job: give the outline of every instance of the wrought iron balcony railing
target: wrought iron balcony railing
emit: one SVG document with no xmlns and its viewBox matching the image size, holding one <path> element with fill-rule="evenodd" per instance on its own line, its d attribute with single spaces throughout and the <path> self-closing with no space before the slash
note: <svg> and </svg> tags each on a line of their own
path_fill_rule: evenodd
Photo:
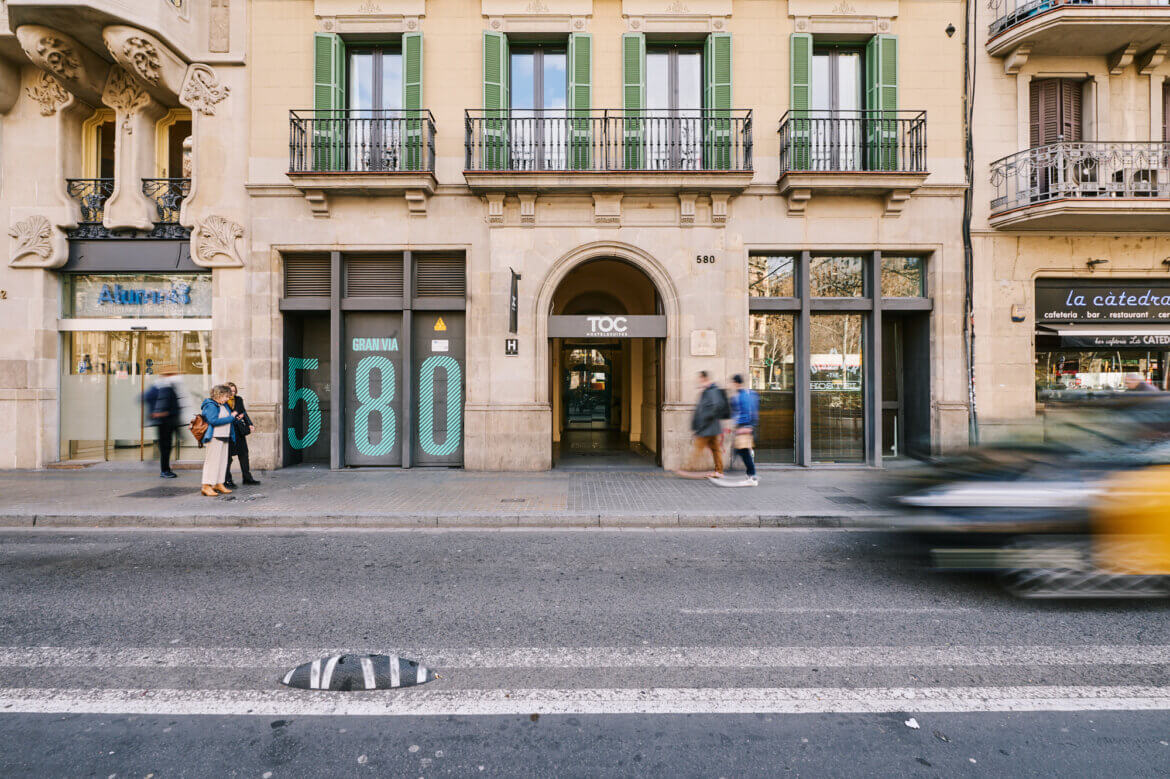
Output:
<svg viewBox="0 0 1170 779">
<path fill-rule="evenodd" d="M 346 110 L 290 111 L 290 173 L 385 173 L 434 171 L 435 151 L 434 141 L 435 131 L 433 116 L 426 110 Z"/>
<path fill-rule="evenodd" d="M 1006 30 L 1035 16 L 1058 8 L 1073 7 L 1105 7 L 1109 8 L 1124 7 L 1157 7 L 1170 8 L 1170 0 L 989 0 L 988 5 L 995 19 L 990 25 L 990 37 L 995 37 Z"/>
<path fill-rule="evenodd" d="M 155 233 L 164 234 L 158 237 L 172 237 L 181 238 L 189 236 L 189 231 L 178 224 L 182 201 L 190 194 L 190 178 L 159 178 L 142 180 L 143 193 L 155 203 L 157 215 Z"/>
<path fill-rule="evenodd" d="M 789 111 L 782 117 L 780 125 L 780 173 L 797 172 L 882 172 L 927 173 L 926 113 L 921 111 L 856 110 L 852 111 Z"/>
<path fill-rule="evenodd" d="M 995 195 L 990 207 L 993 214 L 1055 200 L 1093 200 L 1119 198 L 1170 198 L 1170 142 L 1062 142 L 1021 151 L 991 164 L 991 182 Z"/>
<path fill-rule="evenodd" d="M 103 225 L 105 203 L 113 193 L 115 180 L 111 178 L 99 178 L 95 179 L 67 179 L 67 193 L 79 202 L 81 213 L 78 227 L 68 233 L 70 238 L 90 238 L 105 237 L 107 233 Z"/>
<path fill-rule="evenodd" d="M 467 110 L 465 120 L 466 146 L 465 170 L 479 172 L 750 172 L 752 168 L 752 119 L 750 110 L 632 111 L 602 109 L 588 112 L 561 110 Z"/>
</svg>

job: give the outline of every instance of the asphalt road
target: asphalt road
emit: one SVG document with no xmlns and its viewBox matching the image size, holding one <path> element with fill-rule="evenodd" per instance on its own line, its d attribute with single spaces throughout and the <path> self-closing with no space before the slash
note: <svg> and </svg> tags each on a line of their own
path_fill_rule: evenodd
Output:
<svg viewBox="0 0 1170 779">
<path fill-rule="evenodd" d="M 19 531 L 0 534 L 0 776 L 490 776 L 1058 775 L 1165 775 L 1170 772 L 1170 607 L 1164 602 L 1026 602 L 1013 600 L 984 578 L 935 575 L 917 568 L 877 533 L 840 531 L 232 532 Z M 400 653 L 437 669 L 441 678 L 422 687 L 380 692 L 336 693 L 282 689 L 278 680 L 291 666 L 342 651 Z"/>
</svg>

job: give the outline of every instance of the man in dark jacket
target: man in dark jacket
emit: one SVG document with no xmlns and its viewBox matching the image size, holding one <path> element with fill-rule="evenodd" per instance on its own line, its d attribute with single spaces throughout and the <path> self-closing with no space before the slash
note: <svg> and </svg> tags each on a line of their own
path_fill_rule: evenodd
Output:
<svg viewBox="0 0 1170 779">
<path fill-rule="evenodd" d="M 721 444 L 722 420 L 730 417 L 730 408 L 725 393 L 711 380 L 707 371 L 700 371 L 698 375 L 698 386 L 700 390 L 700 396 L 694 410 L 691 424 L 694 437 L 694 448 L 692 456 L 692 465 L 697 468 L 704 450 L 710 449 L 714 462 L 714 470 L 710 475 L 716 478 L 723 477 L 723 460 Z"/>
<path fill-rule="evenodd" d="M 236 435 L 230 444 L 226 473 L 223 484 L 230 489 L 236 488 L 231 476 L 232 457 L 238 457 L 242 478 L 242 484 L 247 485 L 259 485 L 259 481 L 253 478 L 250 468 L 249 453 L 247 441 L 247 436 L 256 430 L 247 412 L 243 398 L 237 394 L 237 387 L 233 382 L 227 382 L 230 393 L 227 403 L 235 418 Z"/>
<path fill-rule="evenodd" d="M 184 394 L 177 368 L 170 364 L 156 366 L 160 378 L 148 388 L 143 397 L 143 401 L 149 416 L 149 424 L 157 426 L 157 441 L 160 457 L 160 477 L 165 478 L 177 478 L 176 474 L 171 470 L 170 461 L 175 434 L 183 422 L 182 415 Z"/>
</svg>

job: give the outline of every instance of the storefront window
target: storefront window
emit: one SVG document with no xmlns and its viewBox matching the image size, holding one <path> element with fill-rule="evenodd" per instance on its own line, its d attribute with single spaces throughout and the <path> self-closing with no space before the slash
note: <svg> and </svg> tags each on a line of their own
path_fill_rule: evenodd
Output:
<svg viewBox="0 0 1170 779">
<path fill-rule="evenodd" d="M 860 462 L 865 460 L 864 441 L 865 424 L 863 396 L 864 375 L 862 347 L 863 317 L 859 314 L 818 314 L 811 317 L 810 344 L 810 368 L 812 455 L 814 462 Z"/>
<path fill-rule="evenodd" d="M 795 317 L 791 314 L 751 314 L 750 319 L 750 385 L 760 396 L 760 423 L 756 439 L 756 456 L 762 462 L 791 464 L 795 462 Z"/>
<path fill-rule="evenodd" d="M 813 297 L 861 297 L 865 294 L 864 283 L 864 258 L 860 256 L 835 256 L 831 257 L 811 257 L 809 270 L 810 292 Z"/>
<path fill-rule="evenodd" d="M 131 332 L 127 331 L 64 332 L 61 384 L 61 458 L 71 460 L 147 460 L 156 457 L 156 429 L 148 424 L 141 401 L 143 393 L 167 370 L 178 371 L 185 393 L 182 412 L 184 420 L 197 412 L 199 404 L 210 390 L 211 333 L 202 331 Z M 186 428 L 179 428 L 179 448 L 198 446 Z"/>
<path fill-rule="evenodd" d="M 881 256 L 881 292 L 884 297 L 925 297 L 925 258 L 916 256 Z"/>
<path fill-rule="evenodd" d="M 205 273 L 148 275 L 136 274 L 71 274 L 65 276 L 65 316 L 74 318 L 210 318 L 212 314 L 211 274 Z"/>
<path fill-rule="evenodd" d="M 1165 388 L 1165 352 L 1144 350 L 1086 350 L 1056 349 L 1036 352 L 1036 392 L 1038 401 L 1074 400 L 1095 394 L 1131 391 L 1146 391 Z"/>
<path fill-rule="evenodd" d="M 751 255 L 749 259 L 749 294 L 753 297 L 795 297 L 795 258 L 787 255 Z"/>
</svg>

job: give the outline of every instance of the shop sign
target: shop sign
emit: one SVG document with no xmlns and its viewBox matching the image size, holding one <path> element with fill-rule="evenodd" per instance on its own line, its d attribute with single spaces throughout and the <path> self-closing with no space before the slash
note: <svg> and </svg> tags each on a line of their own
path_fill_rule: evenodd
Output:
<svg viewBox="0 0 1170 779">
<path fill-rule="evenodd" d="M 177 274 L 155 275 L 115 274 L 76 274 L 65 277 L 71 289 L 69 300 L 71 305 L 69 316 L 76 318 L 206 318 L 211 316 L 211 278 L 209 274 Z"/>
<path fill-rule="evenodd" d="M 568 338 L 660 338 L 666 336 L 666 318 L 662 315 L 554 315 L 549 317 L 549 336 Z"/>
<path fill-rule="evenodd" d="M 1126 280 L 1110 279 L 1075 280 L 1071 279 L 1042 279 L 1036 281 L 1036 323 L 1041 324 L 1047 322 L 1097 322 L 1170 321 L 1170 282 L 1165 280 L 1131 279 Z"/>
<path fill-rule="evenodd" d="M 1130 348 L 1157 347 L 1161 349 L 1170 348 L 1170 334 L 1125 334 L 1121 335 L 1062 335 L 1060 339 L 1060 346 L 1066 348 Z"/>
</svg>

